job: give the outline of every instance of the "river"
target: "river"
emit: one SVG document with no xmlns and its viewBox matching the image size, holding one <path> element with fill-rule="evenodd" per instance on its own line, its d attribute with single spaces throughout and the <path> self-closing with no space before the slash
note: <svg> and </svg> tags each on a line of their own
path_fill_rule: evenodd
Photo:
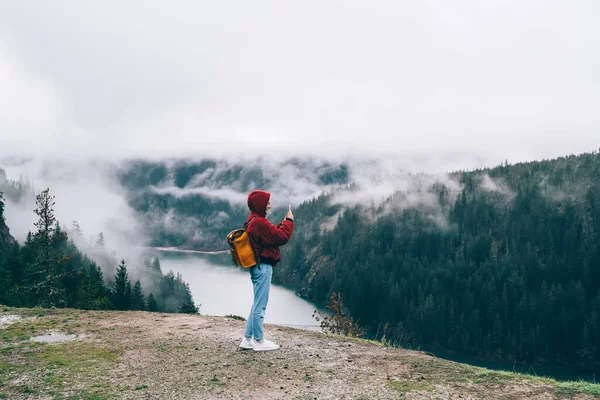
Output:
<svg viewBox="0 0 600 400">
<path fill-rule="evenodd" d="M 162 270 L 166 273 L 171 270 L 175 273 L 180 273 L 184 281 L 188 283 L 195 303 L 200 307 L 201 314 L 220 316 L 231 315 L 237 315 L 247 318 L 253 301 L 253 292 L 249 271 L 234 267 L 228 255 L 192 254 L 188 253 L 160 252 L 159 256 Z M 318 324 L 312 316 L 314 311 L 318 307 L 312 303 L 296 295 L 293 290 L 277 285 L 272 285 L 267 310 L 265 316 L 265 323 L 269 323 L 315 330 L 320 330 Z"/>
</svg>

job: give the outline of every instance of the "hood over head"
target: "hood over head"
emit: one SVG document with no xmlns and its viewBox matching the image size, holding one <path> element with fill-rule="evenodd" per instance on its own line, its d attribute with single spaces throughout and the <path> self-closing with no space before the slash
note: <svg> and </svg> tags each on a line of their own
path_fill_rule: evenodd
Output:
<svg viewBox="0 0 600 400">
<path fill-rule="evenodd" d="M 265 191 L 259 190 L 253 190 L 248 196 L 248 206 L 251 212 L 254 212 L 262 217 L 266 217 L 266 208 L 268 203 L 270 199 L 270 193 Z"/>
</svg>

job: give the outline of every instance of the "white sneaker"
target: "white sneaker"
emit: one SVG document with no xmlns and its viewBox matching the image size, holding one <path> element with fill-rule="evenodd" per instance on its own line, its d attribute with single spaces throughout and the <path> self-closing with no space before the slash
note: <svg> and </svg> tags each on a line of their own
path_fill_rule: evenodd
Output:
<svg viewBox="0 0 600 400">
<path fill-rule="evenodd" d="M 239 346 L 242 350 L 243 349 L 249 350 L 255 348 L 256 343 L 252 338 L 248 339 L 249 338 L 244 337 L 241 342 Z"/>
<path fill-rule="evenodd" d="M 262 342 L 255 341 L 254 350 L 255 351 L 265 351 L 276 350 L 280 348 L 280 346 L 271 341 L 265 339 L 264 338 Z"/>
</svg>

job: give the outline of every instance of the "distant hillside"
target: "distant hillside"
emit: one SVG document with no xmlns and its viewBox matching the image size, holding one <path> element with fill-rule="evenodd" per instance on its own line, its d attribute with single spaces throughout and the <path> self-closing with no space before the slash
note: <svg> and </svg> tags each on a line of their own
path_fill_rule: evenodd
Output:
<svg viewBox="0 0 600 400">
<path fill-rule="evenodd" d="M 328 188 L 347 184 L 349 180 L 348 166 L 344 164 L 337 165 L 311 160 L 290 159 L 280 162 L 258 161 L 236 162 L 209 159 L 200 161 L 189 161 L 181 160 L 170 162 L 131 161 L 122 165 L 117 174 L 120 183 L 127 190 L 130 204 L 138 213 L 151 237 L 153 246 L 177 246 L 202 250 L 216 250 L 226 248 L 225 235 L 242 224 L 247 214 L 246 197 L 248 192 L 254 189 L 271 190 L 276 196 L 273 203 L 274 210 L 287 208 L 288 203 L 297 203 L 320 193 Z"/>
<path fill-rule="evenodd" d="M 238 346 L 244 322 L 221 317 L 135 312 L 123 312 L 0 308 L 0 398 L 18 399 L 45 398 L 96 399 L 274 399 L 433 399 L 437 398 L 568 399 L 591 399 L 600 397 L 600 385 L 580 382 L 563 382 L 506 372 L 499 372 L 438 359 L 422 352 L 383 347 L 379 344 L 345 337 L 270 325 L 266 326 L 267 335 L 282 345 L 280 350 L 269 352 L 240 351 Z M 49 343 L 40 340 L 71 340 Z"/>
<path fill-rule="evenodd" d="M 374 335 L 394 336 L 407 343 L 414 343 L 489 359 L 574 366 L 593 371 L 600 370 L 600 218 L 600 154 L 593 153 L 548 160 L 451 174 L 446 182 L 441 181 L 415 191 L 399 191 L 380 204 L 346 208 L 336 202 L 337 193 L 320 196 L 296 209 L 297 227 L 292 243 L 284 248 L 283 263 L 275 270 L 274 281 L 294 286 L 305 296 L 323 304 L 332 292 L 340 292 L 349 312 Z"/>
</svg>

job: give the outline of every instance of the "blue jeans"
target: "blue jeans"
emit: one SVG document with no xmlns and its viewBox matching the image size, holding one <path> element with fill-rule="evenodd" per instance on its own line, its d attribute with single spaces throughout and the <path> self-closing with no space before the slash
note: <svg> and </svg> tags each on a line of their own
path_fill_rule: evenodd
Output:
<svg viewBox="0 0 600 400">
<path fill-rule="evenodd" d="M 272 274 L 272 265 L 262 263 L 257 266 L 250 268 L 251 281 L 252 281 L 254 293 L 254 300 L 247 322 L 244 334 L 247 337 L 254 337 L 255 340 L 261 340 L 264 338 L 263 327 L 264 317 L 269 297 Z"/>
</svg>

